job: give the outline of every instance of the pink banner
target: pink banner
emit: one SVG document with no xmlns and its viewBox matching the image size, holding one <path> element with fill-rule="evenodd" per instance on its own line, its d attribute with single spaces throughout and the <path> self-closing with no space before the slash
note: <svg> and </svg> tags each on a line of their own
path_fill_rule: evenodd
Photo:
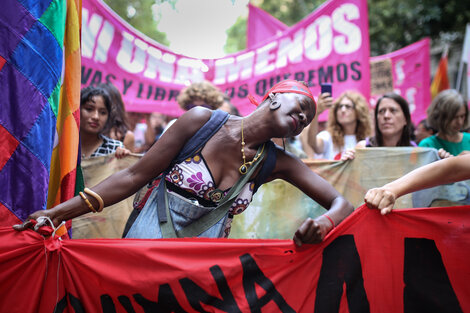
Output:
<svg viewBox="0 0 470 313">
<path fill-rule="evenodd" d="M 375 57 L 371 57 L 371 62 L 388 59 L 391 61 L 393 78 L 393 87 L 394 91 L 402 96 L 408 101 L 413 122 L 417 123 L 426 117 L 426 110 L 431 102 L 430 87 L 430 41 L 428 37 L 424 39 L 399 50 L 395 51 L 391 53 Z M 375 105 L 375 101 L 379 98 L 379 95 L 373 95 L 371 99 L 372 104 Z"/>
<path fill-rule="evenodd" d="M 402 95 L 409 102 L 413 120 L 416 124 L 422 119 L 426 117 L 426 110 L 431 100 L 429 88 L 430 80 L 430 46 L 429 39 L 424 39 L 397 51 L 384 55 L 370 58 L 371 62 L 386 60 L 390 60 L 392 68 L 392 82 L 394 91 Z M 249 7 L 247 41 L 247 47 L 252 48 L 249 44 L 264 41 L 269 37 L 273 37 L 289 28 L 287 26 L 266 12 L 250 4 Z M 380 95 L 371 95 L 371 102 L 373 106 Z M 322 114 L 319 120 L 326 120 L 328 115 Z"/>
<path fill-rule="evenodd" d="M 246 32 L 247 40 L 246 45 L 248 49 L 252 49 L 261 43 L 265 41 L 270 40 L 276 35 L 281 35 L 289 27 L 265 11 L 249 3 L 248 6 L 249 10 L 247 24 L 247 34 Z"/>
<path fill-rule="evenodd" d="M 142 35 L 124 22 L 99 0 L 83 0 L 82 31 L 82 86 L 109 81 L 115 84 L 122 92 L 127 110 L 145 112 L 156 111 L 176 116 L 182 113 L 175 100 L 178 93 L 187 84 L 205 79 L 214 83 L 230 96 L 243 115 L 249 114 L 255 109 L 248 99 L 249 94 L 260 99 L 268 89 L 277 82 L 286 78 L 291 78 L 308 82 L 314 94 L 319 94 L 319 84 L 326 81 L 334 84 L 334 94 L 338 94 L 345 90 L 354 89 L 369 97 L 370 80 L 367 2 L 363 0 L 341 0 L 329 1 L 303 20 L 280 35 L 251 50 L 247 50 L 218 59 L 204 60 L 196 59 L 173 53 L 167 48 Z"/>
</svg>

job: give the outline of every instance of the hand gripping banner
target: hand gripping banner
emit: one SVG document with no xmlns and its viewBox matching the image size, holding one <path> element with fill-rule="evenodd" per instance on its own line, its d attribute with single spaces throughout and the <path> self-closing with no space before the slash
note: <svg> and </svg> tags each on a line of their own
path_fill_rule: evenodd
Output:
<svg viewBox="0 0 470 313">
<path fill-rule="evenodd" d="M 289 240 L 204 239 L 152 240 L 132 239 L 60 240 L 50 237 L 46 239 L 34 231 L 16 232 L 10 228 L 0 228 L 0 312 L 9 312 L 241 312 L 470 312 L 470 267 L 468 261 L 470 257 L 469 206 L 398 210 L 384 217 L 378 211 L 362 206 L 330 233 L 322 244 L 297 247 Z"/>
</svg>

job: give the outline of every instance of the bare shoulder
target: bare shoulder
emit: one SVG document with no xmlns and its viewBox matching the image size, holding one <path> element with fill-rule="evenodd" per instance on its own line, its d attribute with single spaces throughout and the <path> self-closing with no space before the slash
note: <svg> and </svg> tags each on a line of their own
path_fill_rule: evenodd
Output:
<svg viewBox="0 0 470 313">
<path fill-rule="evenodd" d="M 168 132 L 174 132 L 176 131 L 180 133 L 190 133 L 190 134 L 194 133 L 204 125 L 211 117 L 212 111 L 206 108 L 200 107 L 194 107 L 179 117 L 175 122 L 168 130 Z"/>
</svg>

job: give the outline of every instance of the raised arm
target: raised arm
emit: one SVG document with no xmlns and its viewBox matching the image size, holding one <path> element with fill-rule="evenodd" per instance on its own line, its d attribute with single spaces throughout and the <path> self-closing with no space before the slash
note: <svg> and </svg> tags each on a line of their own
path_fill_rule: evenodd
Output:
<svg viewBox="0 0 470 313">
<path fill-rule="evenodd" d="M 277 178 L 285 180 L 297 187 L 308 196 L 313 199 L 329 211 L 325 214 L 313 219 L 309 218 L 302 224 L 296 232 L 293 239 L 299 247 L 302 243 L 317 243 L 321 242 L 327 233 L 353 212 L 354 208 L 336 189 L 325 180 L 314 172 L 300 160 L 291 154 L 278 150 L 276 166 L 270 179 L 275 179 Z"/>
<path fill-rule="evenodd" d="M 388 213 L 392 210 L 396 200 L 399 197 L 412 192 L 436 186 L 455 182 L 463 180 L 470 179 L 470 155 L 463 155 L 461 156 L 448 158 L 431 163 L 416 169 L 396 180 L 387 184 L 382 187 L 369 190 L 365 196 L 365 202 L 369 207 L 379 209 L 383 215 Z"/>
<path fill-rule="evenodd" d="M 319 154 L 323 153 L 324 149 L 324 145 L 323 140 L 317 137 L 318 131 L 318 116 L 322 113 L 327 109 L 331 108 L 333 104 L 333 99 L 329 93 L 324 93 L 319 96 L 317 103 L 317 113 L 307 129 L 307 142 L 309 146 L 313 149 L 315 153 Z"/>
<path fill-rule="evenodd" d="M 177 155 L 184 145 L 204 123 L 208 121 L 212 112 L 207 109 L 198 107 L 191 110 L 180 117 L 174 124 L 139 161 L 132 166 L 116 173 L 110 176 L 91 189 L 103 198 L 105 207 L 118 202 L 132 195 L 153 178 L 157 176 L 169 166 L 171 162 Z M 77 196 L 49 210 L 43 210 L 37 211 L 30 215 L 24 224 L 16 225 L 14 228 L 18 230 L 23 230 L 32 226 L 30 219 L 36 219 L 40 216 L 48 216 L 56 226 L 63 221 L 85 214 L 91 211 L 81 197 Z M 98 203 L 96 199 L 92 197 L 87 197 L 95 208 L 98 208 Z"/>
</svg>

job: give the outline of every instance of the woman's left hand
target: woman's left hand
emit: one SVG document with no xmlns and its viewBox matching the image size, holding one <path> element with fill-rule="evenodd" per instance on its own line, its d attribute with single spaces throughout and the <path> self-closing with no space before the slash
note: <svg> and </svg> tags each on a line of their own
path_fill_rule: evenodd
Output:
<svg viewBox="0 0 470 313">
<path fill-rule="evenodd" d="M 117 159 L 120 159 L 125 157 L 131 154 L 131 151 L 127 149 L 122 147 L 118 147 L 115 152 L 115 155 Z"/>
<path fill-rule="evenodd" d="M 324 216 L 321 216 L 315 219 L 307 218 L 304 222 L 298 229 L 295 233 L 293 239 L 295 244 L 300 247 L 303 243 L 310 244 L 314 244 L 322 242 L 325 237 L 333 228 L 330 221 Z"/>
</svg>

